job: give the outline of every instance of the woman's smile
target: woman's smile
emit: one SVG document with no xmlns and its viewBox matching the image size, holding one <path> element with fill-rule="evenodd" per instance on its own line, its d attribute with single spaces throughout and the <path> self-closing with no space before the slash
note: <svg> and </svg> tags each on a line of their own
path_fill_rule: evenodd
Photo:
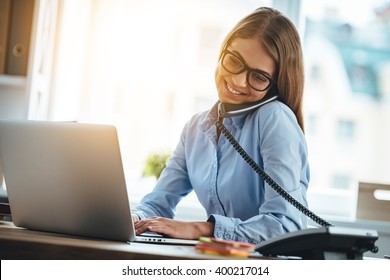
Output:
<svg viewBox="0 0 390 280">
<path fill-rule="evenodd" d="M 226 83 L 226 86 L 229 92 L 235 95 L 245 95 L 244 93 L 234 89 L 230 84 Z"/>
</svg>

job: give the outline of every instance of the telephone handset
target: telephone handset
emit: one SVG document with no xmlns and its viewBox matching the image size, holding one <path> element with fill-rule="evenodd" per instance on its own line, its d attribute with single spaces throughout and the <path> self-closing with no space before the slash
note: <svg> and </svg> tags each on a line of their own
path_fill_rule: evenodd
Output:
<svg viewBox="0 0 390 280">
<path fill-rule="evenodd" d="M 221 118 L 226 117 L 235 116 L 253 111 L 270 102 L 277 99 L 279 97 L 276 95 L 267 95 L 259 101 L 253 103 L 247 104 L 237 104 L 219 103 L 218 106 L 218 117 Z"/>
<path fill-rule="evenodd" d="M 253 111 L 270 102 L 279 98 L 274 94 L 268 94 L 258 102 L 240 105 L 233 104 L 219 103 L 218 108 L 218 119 L 215 125 L 227 139 L 233 147 L 257 174 L 282 197 L 296 208 L 318 224 L 322 226 L 321 228 L 312 228 L 289 233 L 275 237 L 261 243 L 256 247 L 256 251 L 264 255 L 271 256 L 284 255 L 300 257 L 304 259 L 362 259 L 363 253 L 369 250 L 375 253 L 379 250 L 374 242 L 379 238 L 377 232 L 372 230 L 360 230 L 358 231 L 347 228 L 335 228 L 330 223 L 318 216 L 294 198 L 288 193 L 277 183 L 251 158 L 230 133 L 223 124 L 223 118 L 239 115 Z"/>
</svg>

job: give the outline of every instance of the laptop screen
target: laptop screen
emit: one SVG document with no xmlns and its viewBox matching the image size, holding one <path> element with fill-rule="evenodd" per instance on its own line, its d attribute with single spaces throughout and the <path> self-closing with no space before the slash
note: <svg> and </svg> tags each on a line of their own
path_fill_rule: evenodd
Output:
<svg viewBox="0 0 390 280">
<path fill-rule="evenodd" d="M 13 220 L 14 224 L 25 228 L 115 240 L 125 241 L 129 239 L 133 229 L 117 134 L 115 127 L 107 125 L 84 124 L 69 122 L 12 121 L 0 121 L 0 152 Z"/>
</svg>

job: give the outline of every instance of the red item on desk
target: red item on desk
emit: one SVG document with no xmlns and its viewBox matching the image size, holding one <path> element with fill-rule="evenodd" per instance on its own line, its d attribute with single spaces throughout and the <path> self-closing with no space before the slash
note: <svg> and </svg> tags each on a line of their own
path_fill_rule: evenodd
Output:
<svg viewBox="0 0 390 280">
<path fill-rule="evenodd" d="M 196 250 L 205 253 L 210 254 L 230 256 L 247 257 L 252 253 L 255 248 L 255 245 L 250 243 L 234 241 L 221 239 L 210 237 L 200 237 L 199 242 L 195 247 Z"/>
</svg>

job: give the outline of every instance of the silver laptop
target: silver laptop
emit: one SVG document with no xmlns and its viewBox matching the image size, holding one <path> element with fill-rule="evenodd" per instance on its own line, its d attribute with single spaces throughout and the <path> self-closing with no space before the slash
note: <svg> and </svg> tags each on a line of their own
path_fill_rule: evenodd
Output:
<svg viewBox="0 0 390 280">
<path fill-rule="evenodd" d="M 157 235 L 136 236 L 133 225 L 123 169 L 117 133 L 114 126 L 106 125 L 84 124 L 69 122 L 17 121 L 0 121 L 0 158 L 3 164 L 4 174 L 12 215 L 12 219 L 15 225 L 29 229 L 120 241 L 131 241 L 196 245 L 197 240 L 186 240 L 169 238 Z"/>
</svg>

